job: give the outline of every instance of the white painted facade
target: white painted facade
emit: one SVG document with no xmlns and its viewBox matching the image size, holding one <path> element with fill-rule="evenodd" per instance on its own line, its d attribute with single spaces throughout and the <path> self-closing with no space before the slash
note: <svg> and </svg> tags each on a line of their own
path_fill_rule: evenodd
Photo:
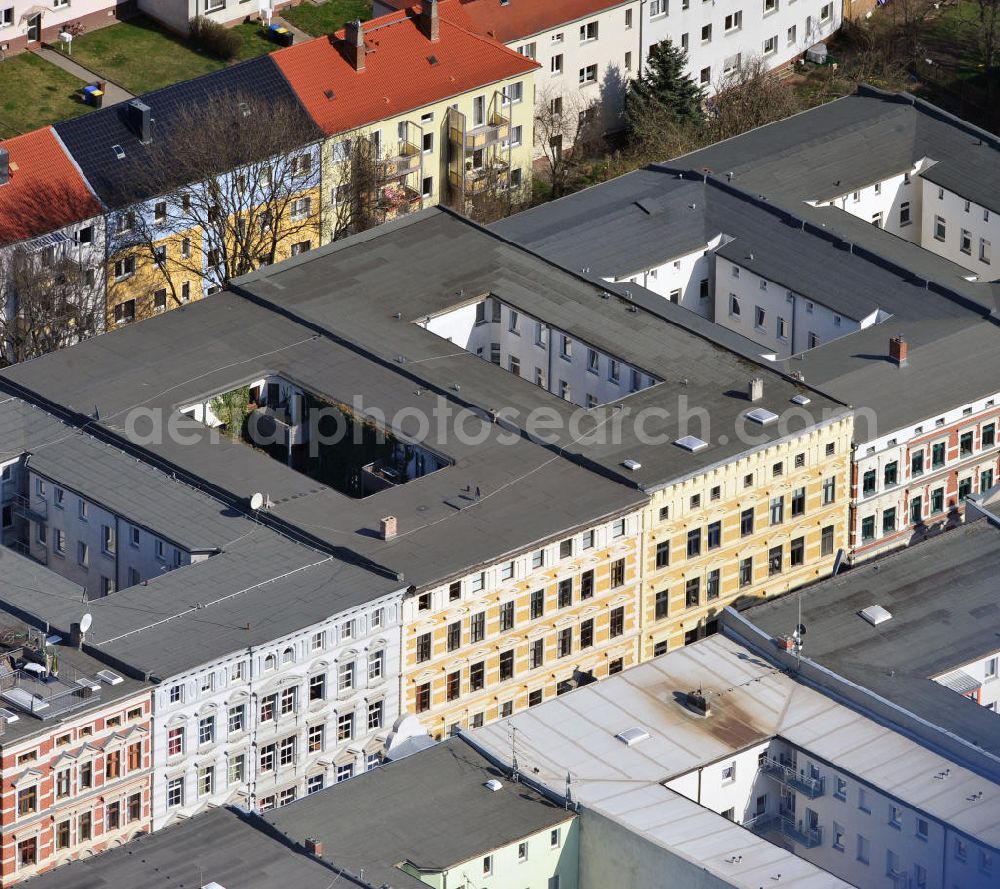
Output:
<svg viewBox="0 0 1000 889">
<path fill-rule="evenodd" d="M 640 270 L 633 274 L 604 279 L 616 283 L 629 282 L 639 284 L 651 291 L 695 313 L 712 320 L 714 316 L 713 284 L 715 261 L 711 253 L 724 241 L 725 235 L 719 234 L 710 239 L 702 249 L 676 257 L 667 258 L 655 266 Z"/>
<path fill-rule="evenodd" d="M 208 552 L 193 552 L 164 537 L 111 512 L 96 502 L 34 471 L 27 468 L 27 495 L 29 527 L 27 540 L 31 557 L 85 589 L 89 598 L 96 598 L 158 576 L 164 572 L 199 561 L 210 556 Z"/>
<path fill-rule="evenodd" d="M 959 671 L 972 682 L 976 684 L 976 688 L 965 695 L 995 713 L 1000 713 L 1000 664 L 1000 648 L 973 661 L 962 664 L 942 676 L 934 677 L 935 681 L 941 683 L 944 677 Z"/>
<path fill-rule="evenodd" d="M 400 592 L 341 613 L 263 646 L 254 646 L 163 681 L 154 693 L 154 743 L 153 830 L 214 805 L 231 804 L 247 809 L 268 810 L 379 765 L 386 737 L 399 713 Z"/>
<path fill-rule="evenodd" d="M 418 322 L 422 327 L 458 345 L 472 353 L 536 384 L 567 401 L 589 409 L 661 382 L 647 372 L 585 343 L 570 333 L 517 310 L 494 297 L 459 306 Z M 619 299 L 609 293 L 608 299 Z"/>
<path fill-rule="evenodd" d="M 652 46 L 666 39 L 688 51 L 688 73 L 710 93 L 714 92 L 730 69 L 755 56 L 763 57 L 771 68 L 783 65 L 801 55 L 810 47 L 831 37 L 842 24 L 842 4 L 833 0 L 750 0 L 742 4 L 718 4 L 704 0 L 645 0 L 642 45 L 643 58 L 647 59 Z"/>
<path fill-rule="evenodd" d="M 913 167 L 826 201 L 827 205 L 839 208 L 867 222 L 878 225 L 890 232 L 965 268 L 982 280 L 992 280 L 999 274 L 996 250 L 1000 248 L 1000 214 L 925 179 L 921 174 L 933 168 L 935 161 L 926 157 L 919 160 Z"/>
<path fill-rule="evenodd" d="M 641 46 L 639 22 L 641 11 L 641 0 L 630 0 L 571 21 L 565 22 L 547 30 L 508 42 L 507 47 L 538 62 L 541 67 L 535 78 L 535 113 L 544 116 L 554 100 L 561 100 L 562 113 L 576 116 L 595 103 L 600 104 L 604 131 L 619 131 L 624 125 L 622 113 L 624 96 L 628 81 L 638 75 Z M 536 156 L 543 152 L 543 146 L 536 146 Z"/>
<path fill-rule="evenodd" d="M 935 889 L 939 888 L 984 889 L 996 885 L 1000 856 L 996 850 L 849 773 L 777 737 L 668 781 L 666 786 L 792 850 L 796 855 L 857 886 L 891 889 Z"/>
<path fill-rule="evenodd" d="M 857 438 L 853 459 L 857 474 L 853 501 L 852 550 L 854 559 L 862 559 L 917 540 L 935 527 L 959 520 L 966 495 L 985 491 L 997 484 L 1000 428 L 1000 392 L 901 429 L 885 432 L 870 429 L 865 418 L 856 419 L 855 427 Z"/>
<path fill-rule="evenodd" d="M 855 319 L 834 311 L 816 300 L 789 290 L 777 283 L 756 274 L 745 267 L 715 255 L 715 296 L 714 321 L 761 344 L 769 353 L 780 359 L 802 352 L 882 321 L 887 316 L 879 309 L 862 318 Z"/>
</svg>

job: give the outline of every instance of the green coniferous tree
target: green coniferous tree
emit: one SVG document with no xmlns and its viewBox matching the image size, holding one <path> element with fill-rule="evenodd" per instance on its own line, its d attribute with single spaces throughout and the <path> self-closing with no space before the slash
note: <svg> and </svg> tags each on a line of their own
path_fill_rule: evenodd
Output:
<svg viewBox="0 0 1000 889">
<path fill-rule="evenodd" d="M 701 119 L 700 104 L 704 98 L 704 89 L 685 73 L 688 53 L 667 39 L 655 45 L 651 48 L 645 71 L 629 84 L 626 96 L 625 113 L 627 126 L 631 131 L 642 130 L 641 123 L 651 117 L 661 117 L 665 113 L 681 124 L 698 124 Z"/>
</svg>

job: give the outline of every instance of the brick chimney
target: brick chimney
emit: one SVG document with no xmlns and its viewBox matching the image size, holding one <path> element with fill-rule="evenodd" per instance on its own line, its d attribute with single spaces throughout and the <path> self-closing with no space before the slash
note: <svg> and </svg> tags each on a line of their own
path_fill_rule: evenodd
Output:
<svg viewBox="0 0 1000 889">
<path fill-rule="evenodd" d="M 345 23 L 345 47 L 348 60 L 357 72 L 364 71 L 366 67 L 364 33 L 360 20 Z"/>
<path fill-rule="evenodd" d="M 763 378 L 753 378 L 749 380 L 748 389 L 748 397 L 751 402 L 755 402 L 760 401 L 763 397 Z"/>
<path fill-rule="evenodd" d="M 421 9 L 418 19 L 421 29 L 430 42 L 439 42 L 439 21 L 438 0 L 422 0 Z"/>
<path fill-rule="evenodd" d="M 397 534 L 397 520 L 395 516 L 388 516 L 381 519 L 380 524 L 380 535 L 383 540 L 392 540 Z"/>
<path fill-rule="evenodd" d="M 304 842 L 304 846 L 306 853 L 318 857 L 322 857 L 323 853 L 323 845 L 321 841 L 311 837 L 307 837 Z"/>
<path fill-rule="evenodd" d="M 889 341 L 889 354 L 890 360 L 900 367 L 904 367 L 907 365 L 908 345 L 905 339 L 901 335 L 891 337 Z"/>
<path fill-rule="evenodd" d="M 70 626 L 70 645 L 77 649 L 82 649 L 85 639 L 86 633 L 82 630 L 80 622 L 73 622 Z"/>
</svg>

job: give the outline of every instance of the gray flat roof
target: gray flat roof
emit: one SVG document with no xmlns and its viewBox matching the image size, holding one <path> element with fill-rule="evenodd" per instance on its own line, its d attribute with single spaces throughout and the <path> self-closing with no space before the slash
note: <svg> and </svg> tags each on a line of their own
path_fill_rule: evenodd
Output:
<svg viewBox="0 0 1000 889">
<path fill-rule="evenodd" d="M 289 843 L 301 845 L 308 836 L 322 841 L 325 859 L 355 875 L 363 869 L 367 883 L 397 887 L 418 887 L 427 885 L 396 866 L 406 861 L 423 870 L 445 870 L 567 821 L 575 816 L 525 785 L 510 783 L 506 774 L 459 737 L 453 738 L 262 815 L 262 819 Z M 494 792 L 483 785 L 492 778 L 500 781 L 502 788 Z"/>
<path fill-rule="evenodd" d="M 227 889 L 328 889 L 338 875 L 324 864 L 290 848 L 235 812 L 224 808 L 215 808 L 151 834 L 144 834 L 124 845 L 87 858 L 71 861 L 26 883 L 34 889 L 127 889 L 156 886 L 160 889 L 196 889 L 214 882 Z"/>
<path fill-rule="evenodd" d="M 807 632 L 802 655 L 995 755 L 1000 755 L 1000 717 L 930 679 L 999 649 L 1000 608 L 996 579 L 1000 571 L 1000 531 L 983 520 L 963 526 L 790 595 L 747 609 L 742 616 L 772 636 L 789 634 L 798 621 L 799 602 Z M 858 615 L 861 610 L 877 603 L 892 613 L 892 619 L 874 627 Z"/>
<path fill-rule="evenodd" d="M 516 747 L 520 770 L 559 792 L 570 773 L 574 799 L 661 844 L 725 874 L 739 886 L 759 887 L 764 881 L 759 866 L 769 850 L 753 850 L 753 835 L 736 825 L 724 827 L 725 818 L 671 792 L 663 784 L 775 737 L 782 739 L 868 784 L 996 848 L 1000 845 L 1000 786 L 802 683 L 733 640 L 715 634 L 596 683 L 578 689 L 470 733 L 471 739 L 505 763 L 510 761 L 510 729 L 516 729 Z M 789 855 L 790 862 L 781 862 L 782 885 L 793 876 L 808 884 L 813 865 Z M 685 692 L 700 688 L 710 700 L 712 712 L 707 718 L 694 713 L 683 704 Z M 650 737 L 629 746 L 615 736 L 634 726 L 645 730 Z M 727 860 L 735 852 L 744 856 L 735 872 Z M 969 807 L 967 797 L 984 789 L 981 802 Z M 934 779 L 943 768 L 951 768 L 949 783 Z"/>
</svg>

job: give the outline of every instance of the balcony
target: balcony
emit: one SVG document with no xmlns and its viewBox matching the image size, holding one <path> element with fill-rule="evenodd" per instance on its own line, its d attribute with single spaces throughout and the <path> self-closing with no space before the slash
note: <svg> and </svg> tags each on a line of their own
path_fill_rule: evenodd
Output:
<svg viewBox="0 0 1000 889">
<path fill-rule="evenodd" d="M 34 505 L 29 498 L 23 495 L 16 495 L 13 499 L 15 513 L 22 518 L 40 524 L 46 523 L 48 502 L 43 500 Z"/>
<path fill-rule="evenodd" d="M 760 770 L 779 781 L 783 785 L 795 790 L 811 800 L 823 796 L 825 792 L 825 782 L 823 778 L 813 778 L 797 773 L 795 769 L 771 757 L 765 757 L 759 763 Z"/>
<path fill-rule="evenodd" d="M 507 184 L 507 178 L 508 164 L 499 161 L 486 166 L 477 168 L 467 169 L 463 176 L 456 173 L 450 173 L 450 182 L 453 188 L 463 189 L 466 195 L 475 195 L 484 193 L 492 188 L 505 188 Z"/>
<path fill-rule="evenodd" d="M 386 213 L 387 220 L 421 209 L 422 197 L 418 191 L 406 185 L 400 183 L 387 185 L 380 190 L 377 203 L 379 208 Z"/>
<path fill-rule="evenodd" d="M 420 166 L 420 149 L 415 145 L 407 141 L 401 141 L 398 145 L 397 154 L 387 157 L 383 162 L 382 175 L 387 180 L 404 177 L 418 170 Z"/>
<path fill-rule="evenodd" d="M 481 149 L 509 138 L 510 128 L 510 123 L 509 119 L 497 113 L 492 113 L 486 123 L 466 131 L 464 135 L 464 149 L 466 153 Z M 454 126 L 451 130 L 452 142 L 463 143 L 462 132 Z"/>
<path fill-rule="evenodd" d="M 754 817 L 745 822 L 742 826 L 761 836 L 774 832 L 779 832 L 799 845 L 805 848 L 814 848 L 822 845 L 822 827 L 806 828 L 801 821 L 797 822 L 786 815 L 765 813 Z"/>
</svg>

